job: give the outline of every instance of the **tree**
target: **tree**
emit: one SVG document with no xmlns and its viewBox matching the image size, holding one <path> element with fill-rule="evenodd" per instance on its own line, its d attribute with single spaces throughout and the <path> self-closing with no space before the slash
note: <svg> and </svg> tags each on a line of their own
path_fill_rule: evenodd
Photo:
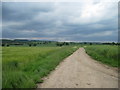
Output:
<svg viewBox="0 0 120 90">
<path fill-rule="evenodd" d="M 112 45 L 115 45 L 115 42 L 112 42 Z"/>
<path fill-rule="evenodd" d="M 11 45 L 7 44 L 6 46 L 9 47 Z"/>
<path fill-rule="evenodd" d="M 66 43 L 66 45 L 69 45 L 69 43 Z"/>
<path fill-rule="evenodd" d="M 84 44 L 87 44 L 85 41 Z"/>
<path fill-rule="evenodd" d="M 92 43 L 89 44 L 92 45 Z"/>
<path fill-rule="evenodd" d="M 63 46 L 63 44 L 61 43 L 56 43 L 57 46 Z"/>
<path fill-rule="evenodd" d="M 5 46 L 5 44 L 2 44 L 2 46 Z"/>
<path fill-rule="evenodd" d="M 29 44 L 30 47 L 33 45 Z"/>
<path fill-rule="evenodd" d="M 33 46 L 37 46 L 37 44 L 33 44 Z"/>
</svg>

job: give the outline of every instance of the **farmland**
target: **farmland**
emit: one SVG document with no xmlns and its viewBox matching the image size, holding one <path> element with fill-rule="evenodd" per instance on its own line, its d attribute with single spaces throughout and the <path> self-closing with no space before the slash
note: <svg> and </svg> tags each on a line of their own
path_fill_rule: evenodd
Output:
<svg viewBox="0 0 120 90">
<path fill-rule="evenodd" d="M 89 55 L 94 59 L 101 62 L 110 66 L 117 67 L 118 67 L 118 56 L 120 56 L 118 52 L 118 46 L 110 45 L 90 45 L 92 46 L 87 46 L 85 47 L 86 51 L 88 54 Z"/>
<path fill-rule="evenodd" d="M 43 79 L 42 78 L 46 76 L 52 71 L 53 71 L 58 64 L 67 57 L 69 56 L 79 48 L 84 46 L 86 53 L 94 59 L 100 62 L 108 65 L 114 67 L 118 67 L 118 44 L 120 43 L 90 43 L 82 42 L 84 43 L 67 42 L 41 41 L 22 41 L 18 40 L 16 41 L 4 41 L 2 45 L 2 79 L 3 77 L 2 84 L 3 88 L 36 88 L 38 83 L 42 83 L 43 81 Z M 82 58 L 79 54 L 76 55 L 80 57 L 77 59 L 77 56 L 75 60 Z M 67 65 L 70 66 L 72 65 Z"/>
<path fill-rule="evenodd" d="M 2 59 L 3 68 L 2 66 L 3 72 L 3 79 L 2 84 L 3 82 L 3 88 L 34 88 L 36 87 L 36 83 L 40 83 L 43 82 L 41 78 L 49 74 L 50 72 L 51 71 L 55 69 L 55 68 L 60 62 L 62 60 L 74 52 L 77 48 L 69 47 L 71 46 L 65 47 L 24 47 L 20 46 L 22 47 L 3 47 L 2 53 L 3 61 Z"/>
</svg>

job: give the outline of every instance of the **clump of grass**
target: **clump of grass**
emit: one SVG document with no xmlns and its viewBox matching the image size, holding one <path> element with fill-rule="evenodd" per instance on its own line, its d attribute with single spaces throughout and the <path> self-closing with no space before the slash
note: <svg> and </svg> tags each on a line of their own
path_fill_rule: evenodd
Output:
<svg viewBox="0 0 120 90">
<path fill-rule="evenodd" d="M 65 58 L 74 52 L 77 48 L 67 47 L 60 47 L 62 48 L 56 47 L 4 47 L 3 50 L 3 69 L 3 80 L 2 82 L 3 88 L 34 88 L 36 87 L 36 83 L 40 83 L 43 82 L 42 78 L 50 73 L 50 71 L 54 70 L 57 65 Z"/>
<path fill-rule="evenodd" d="M 19 71 L 3 71 L 3 88 L 17 88 L 17 87 L 21 88 L 25 87 L 23 88 L 31 87 L 29 88 L 35 87 L 34 81 L 29 77 L 27 76 L 25 72 Z"/>
<path fill-rule="evenodd" d="M 91 45 L 93 46 L 89 46 L 85 47 L 86 51 L 90 56 L 96 60 L 97 60 L 105 64 L 110 65 L 108 66 L 118 67 L 118 46 L 114 46 L 110 45 L 112 46 L 108 45 Z"/>
</svg>

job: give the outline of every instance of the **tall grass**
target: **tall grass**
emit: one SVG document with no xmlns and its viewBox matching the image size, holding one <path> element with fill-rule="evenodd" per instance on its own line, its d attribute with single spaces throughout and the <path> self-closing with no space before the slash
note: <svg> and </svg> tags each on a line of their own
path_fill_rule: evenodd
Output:
<svg viewBox="0 0 120 90">
<path fill-rule="evenodd" d="M 67 47 L 33 47 L 4 47 L 3 50 L 3 63 L 2 61 L 3 67 L 3 79 L 2 84 L 3 82 L 3 88 L 35 88 L 37 83 L 43 82 L 41 78 L 42 78 L 50 73 L 50 71 L 54 70 L 55 68 L 61 61 L 62 60 L 74 52 L 77 48 Z"/>
<path fill-rule="evenodd" d="M 117 67 L 118 67 L 118 46 L 106 45 L 93 45 L 85 47 L 87 53 L 93 58 L 101 62 L 110 66 Z"/>
</svg>

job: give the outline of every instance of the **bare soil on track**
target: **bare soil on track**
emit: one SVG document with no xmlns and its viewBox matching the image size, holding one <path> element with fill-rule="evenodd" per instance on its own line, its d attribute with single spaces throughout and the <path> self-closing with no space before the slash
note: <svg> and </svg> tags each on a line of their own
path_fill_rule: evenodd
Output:
<svg viewBox="0 0 120 90">
<path fill-rule="evenodd" d="M 44 78 L 44 82 L 40 84 L 38 84 L 38 88 L 118 88 L 118 70 L 103 64 L 99 63 L 98 61 L 94 60 L 89 56 L 86 53 L 84 48 L 80 48 L 71 55 L 65 59 L 57 66 L 55 70 L 51 72 L 51 74 Z"/>
</svg>

